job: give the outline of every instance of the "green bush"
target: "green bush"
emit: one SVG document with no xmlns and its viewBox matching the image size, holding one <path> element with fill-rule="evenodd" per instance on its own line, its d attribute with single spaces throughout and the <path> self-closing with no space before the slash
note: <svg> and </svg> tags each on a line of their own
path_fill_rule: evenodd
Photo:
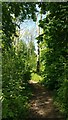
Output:
<svg viewBox="0 0 68 120">
<path fill-rule="evenodd" d="M 3 119 L 7 119 L 8 120 L 8 119 L 17 120 L 21 120 L 21 119 L 25 120 L 26 116 L 27 118 L 28 110 L 28 94 L 25 94 L 28 92 L 28 88 L 26 88 L 26 84 L 28 84 L 28 80 L 30 79 L 30 69 L 28 69 L 28 66 L 26 69 L 25 65 L 26 61 L 25 57 L 27 56 L 24 56 L 24 53 L 19 54 L 19 50 L 17 51 L 16 52 L 13 48 L 11 49 L 10 50 L 10 51 L 5 50 L 4 52 L 3 50 L 3 54 L 2 61 L 3 61 L 2 70 L 3 77 L 2 79 L 3 83 L 2 88 L 3 86 L 3 97 L 2 102 L 3 100 L 2 116 Z"/>
<path fill-rule="evenodd" d="M 43 80 L 43 78 L 39 75 L 36 73 L 32 73 L 31 76 L 31 80 L 33 80 L 37 82 L 39 82 Z"/>
</svg>

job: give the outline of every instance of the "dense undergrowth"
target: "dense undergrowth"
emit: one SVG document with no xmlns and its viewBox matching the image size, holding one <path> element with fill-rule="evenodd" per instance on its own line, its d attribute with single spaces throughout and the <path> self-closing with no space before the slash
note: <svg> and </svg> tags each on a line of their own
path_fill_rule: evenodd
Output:
<svg viewBox="0 0 68 120">
<path fill-rule="evenodd" d="M 2 45 L 2 79 L 3 83 L 2 88 L 2 97 L 1 102 L 3 103 L 2 116 L 3 120 L 20 120 L 24 119 L 25 120 L 29 113 L 28 114 L 29 107 L 28 103 L 30 96 L 31 98 L 32 91 L 29 84 L 29 80 L 32 79 L 36 81 L 39 81 L 43 83 L 45 87 L 54 92 L 54 99 L 55 103 L 63 113 L 67 119 L 68 117 L 68 80 L 67 71 L 68 73 L 67 64 L 67 52 L 68 52 L 67 48 L 68 28 L 68 4 L 66 3 L 42 3 L 20 3 L 14 2 L 16 3 L 6 2 L 8 3 L 4 2 L 2 4 L 2 28 L 3 26 L 2 33 L 3 33 L 2 40 L 3 38 Z M 29 18 L 31 17 L 35 22 L 36 20 L 36 14 L 37 10 L 36 4 L 37 4 L 40 9 L 41 7 L 41 13 L 45 15 L 44 19 L 39 21 L 39 25 L 43 30 L 43 34 L 40 35 L 42 36 L 38 36 L 38 41 L 39 45 L 41 48 L 40 53 L 41 51 L 40 59 L 41 73 L 38 75 L 32 71 L 36 71 L 36 56 L 34 43 L 32 42 L 32 38 L 28 46 L 24 41 L 19 40 L 19 37 L 18 32 L 20 29 L 19 22 L 23 22 L 25 18 Z"/>
<path fill-rule="evenodd" d="M 55 94 L 54 99 L 56 104 L 57 102 L 57 104 L 62 112 L 65 114 L 66 118 L 68 118 L 68 94 L 67 96 L 68 90 L 68 78 L 67 71 L 68 73 L 67 66 L 67 36 L 68 32 L 67 27 L 68 29 L 67 20 L 67 15 L 68 11 L 67 13 L 68 4 L 66 3 L 51 3 L 46 6 L 47 11 L 48 10 L 50 10 L 50 12 L 47 16 L 47 17 L 42 20 L 44 21 L 40 21 L 40 25 L 43 29 L 44 30 L 43 41 L 41 44 L 42 45 L 41 58 L 42 65 L 44 66 L 44 71 L 43 69 L 42 74 L 44 79 L 43 84 L 48 88 L 53 91 L 54 91 Z"/>
<path fill-rule="evenodd" d="M 15 120 L 25 120 L 27 118 L 28 114 L 28 110 L 29 106 L 28 103 L 29 99 L 31 96 L 32 95 L 31 88 L 29 85 L 29 81 L 31 78 L 30 66 L 28 65 L 27 60 L 27 55 L 25 54 L 26 52 L 26 46 L 24 46 L 24 42 L 23 44 L 22 42 L 20 48 L 19 47 L 16 51 L 16 48 L 12 48 L 12 50 L 6 51 L 8 50 L 4 50 L 2 54 L 3 58 L 2 56 L 2 64 L 3 62 L 2 68 L 2 72 L 3 76 L 2 81 L 3 82 L 2 89 L 3 94 L 2 95 L 2 101 L 3 105 L 2 112 L 2 119 L 5 120 L 5 119 L 8 120 L 10 119 Z M 20 44 L 18 44 L 18 48 L 19 46 Z M 25 50 L 23 49 L 24 47 L 25 49 Z"/>
</svg>

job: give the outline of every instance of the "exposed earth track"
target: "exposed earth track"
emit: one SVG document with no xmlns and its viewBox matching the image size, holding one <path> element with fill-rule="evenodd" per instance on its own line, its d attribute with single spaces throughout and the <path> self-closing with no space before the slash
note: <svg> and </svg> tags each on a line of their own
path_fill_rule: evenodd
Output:
<svg viewBox="0 0 68 120">
<path fill-rule="evenodd" d="M 30 113 L 29 116 L 29 120 L 33 120 L 31 119 L 36 120 L 43 120 L 41 119 L 47 120 L 51 119 L 52 120 L 65 120 L 63 116 L 56 107 L 57 106 L 54 106 L 53 102 L 52 93 L 44 88 L 44 86 L 40 85 L 40 84 L 33 81 L 30 82 L 30 83 L 33 88 L 33 95 L 30 101 L 29 102 L 30 107 L 29 112 Z"/>
</svg>

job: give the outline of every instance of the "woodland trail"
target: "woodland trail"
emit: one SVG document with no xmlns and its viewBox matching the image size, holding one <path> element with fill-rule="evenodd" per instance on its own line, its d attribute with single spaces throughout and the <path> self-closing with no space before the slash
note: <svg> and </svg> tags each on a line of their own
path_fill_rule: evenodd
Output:
<svg viewBox="0 0 68 120">
<path fill-rule="evenodd" d="M 53 104 L 53 102 L 52 93 L 50 91 L 46 90 L 45 90 L 44 86 L 43 86 L 38 83 L 34 83 L 36 82 L 31 81 L 31 83 L 30 83 L 33 88 L 33 96 L 29 102 L 30 107 L 29 114 L 30 112 L 29 116 L 29 120 L 43 120 L 41 119 L 47 120 L 51 119 L 52 120 L 65 120 L 63 117 L 63 116 L 59 111 Z"/>
</svg>

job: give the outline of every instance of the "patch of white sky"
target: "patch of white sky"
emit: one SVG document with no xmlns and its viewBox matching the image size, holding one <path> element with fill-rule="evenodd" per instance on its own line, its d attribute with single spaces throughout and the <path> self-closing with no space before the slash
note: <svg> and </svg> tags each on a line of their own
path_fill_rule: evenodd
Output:
<svg viewBox="0 0 68 120">
<path fill-rule="evenodd" d="M 39 30 L 38 23 L 39 25 L 40 16 L 39 12 L 35 15 L 37 16 L 37 21 L 35 22 L 31 19 L 27 20 L 29 19 L 23 20 L 25 21 L 21 23 L 20 26 L 20 39 L 24 41 L 28 44 L 28 43 L 31 39 L 31 37 L 35 45 L 36 53 L 37 51 L 37 39 L 36 38 L 39 34 Z M 45 15 L 42 15 L 42 19 L 45 18 Z M 39 7 L 37 5 L 38 12 L 39 10 L 40 11 Z M 40 31 L 42 31 L 41 28 Z"/>
</svg>

